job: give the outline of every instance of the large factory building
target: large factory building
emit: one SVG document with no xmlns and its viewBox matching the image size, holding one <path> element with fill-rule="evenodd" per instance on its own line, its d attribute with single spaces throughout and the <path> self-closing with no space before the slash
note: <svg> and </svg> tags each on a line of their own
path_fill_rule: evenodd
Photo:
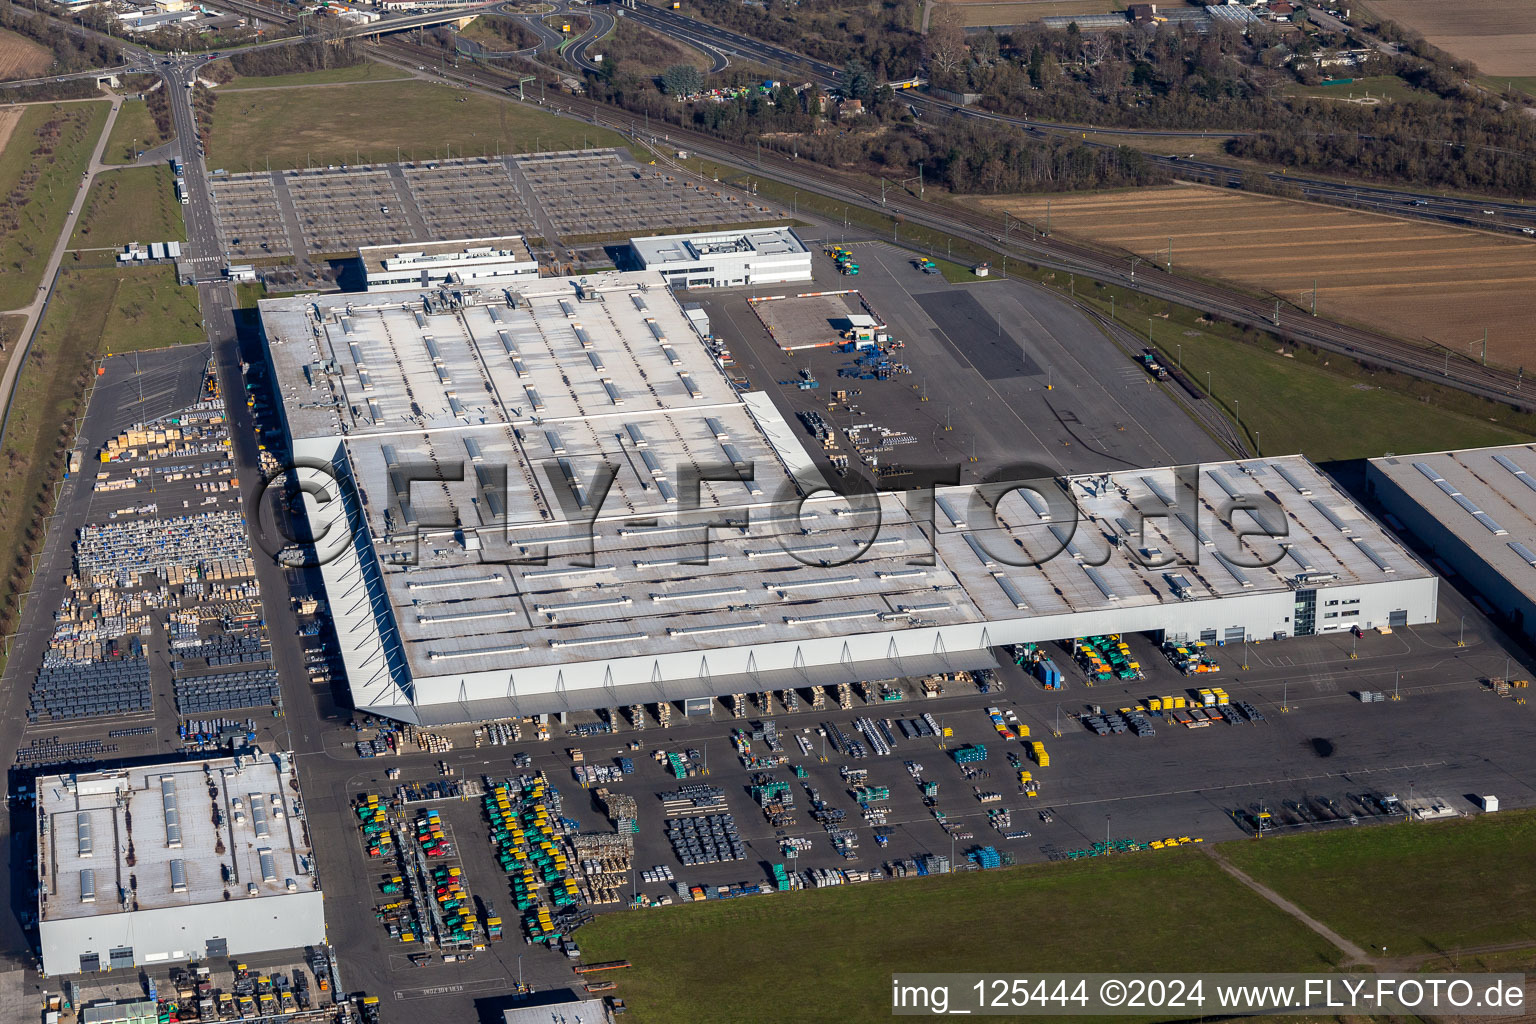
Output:
<svg viewBox="0 0 1536 1024">
<path fill-rule="evenodd" d="M 738 394 L 715 365 L 658 271 L 533 280 L 496 290 L 307 296 L 263 301 L 261 318 L 295 455 L 311 485 L 304 499 L 355 705 L 374 713 L 427 725 L 913 675 L 990 664 L 995 646 L 1119 631 L 1228 642 L 1433 621 L 1438 579 L 1302 456 L 1036 481 L 1000 496 L 966 486 L 848 501 L 831 494 L 801 437 L 763 393 Z"/>
<path fill-rule="evenodd" d="M 171 961 L 224 957 L 317 944 L 325 940 L 322 897 L 293 770 L 287 754 L 245 756 L 42 777 L 37 779 L 39 916 L 43 971 L 49 975 L 84 973 Z"/>
</svg>

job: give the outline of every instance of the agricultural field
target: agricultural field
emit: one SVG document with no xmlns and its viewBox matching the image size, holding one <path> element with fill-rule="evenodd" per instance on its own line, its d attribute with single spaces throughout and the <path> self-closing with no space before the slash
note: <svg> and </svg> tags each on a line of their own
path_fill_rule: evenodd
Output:
<svg viewBox="0 0 1536 1024">
<path fill-rule="evenodd" d="M 160 131 L 146 103 L 141 100 L 125 100 L 120 108 L 102 158 L 103 162 L 109 164 L 130 164 L 135 162 L 138 153 L 157 147 L 167 141 Z"/>
<path fill-rule="evenodd" d="M 100 174 L 94 180 L 83 212 L 77 223 L 71 246 L 77 248 L 96 248 L 119 247 L 131 242 L 182 241 L 186 236 L 181 204 L 175 198 L 172 174 L 168 165 L 127 168 Z"/>
<path fill-rule="evenodd" d="M 53 65 L 53 56 L 49 49 L 16 33 L 0 28 L 0 81 L 31 78 L 43 75 Z"/>
<path fill-rule="evenodd" d="M 76 195 L 81 177 L 103 128 L 110 106 L 104 102 L 31 105 L 25 108 L 0 155 L 0 311 L 26 306 L 35 296 L 40 277 Z"/>
<path fill-rule="evenodd" d="M 618 980 L 634 1024 L 668 1021 L 860 1022 L 889 1020 L 892 972 L 1019 971 L 1021 965 L 1040 971 L 1325 970 L 1342 958 L 1332 946 L 1227 875 L 1196 848 L 930 877 L 606 915 L 581 929 L 579 941 L 588 962 L 625 958 L 635 965 Z M 1200 893 L 1198 899 L 1149 898 L 1153 894 Z M 1111 913 L 1084 912 L 1086 907 L 1114 907 Z M 781 965 L 799 960 L 807 964 L 790 970 Z"/>
<path fill-rule="evenodd" d="M 977 204 L 1043 226 L 1049 201 L 1052 232 L 1100 242 L 1155 259 L 1166 253 L 1171 239 L 1175 268 L 1229 280 L 1309 309 L 1315 281 L 1319 314 L 1372 327 L 1412 341 L 1438 344 L 1468 355 L 1480 350 L 1484 327 L 1489 331 L 1488 360 L 1510 366 L 1536 365 L 1536 336 L 1530 328 L 1536 309 L 1536 242 L 1402 219 L 1191 184 L 1123 192 L 978 199 Z"/>
<path fill-rule="evenodd" d="M 372 84 L 366 88 L 336 85 L 222 95 L 215 107 L 207 164 L 235 171 L 263 167 L 269 158 L 273 168 L 380 161 L 401 159 L 429 159 L 447 153 L 468 155 L 623 146 L 626 140 L 614 133 L 487 96 L 441 84 L 410 80 Z"/>
<path fill-rule="evenodd" d="M 1080 15 L 1111 13 L 1126 10 L 1126 0 L 1003 0 L 949 0 L 957 5 L 963 26 L 971 26 L 1027 24 L 1048 17 L 1066 17 Z"/>
<path fill-rule="evenodd" d="M 1250 877 L 1274 889 L 1360 946 L 1385 946 L 1393 957 L 1483 947 L 1524 946 L 1523 966 L 1531 967 L 1530 947 L 1536 946 L 1536 926 L 1528 911 L 1536 897 L 1536 815 L 1528 811 L 1509 811 L 1466 819 L 1404 823 L 1400 825 L 1285 837 L 1257 843 L 1228 843 L 1221 851 Z M 1394 878 L 1394 885 L 1371 884 L 1371 879 Z M 1522 710 L 1500 706 L 1497 712 Z"/>
<path fill-rule="evenodd" d="M 1454 55 L 1472 62 L 1485 74 L 1496 77 L 1529 75 L 1536 66 L 1536 6 L 1526 0 L 1461 0 L 1453 4 L 1440 0 L 1370 0 L 1366 5 L 1376 15 L 1396 22 L 1422 35 L 1430 43 Z"/>
</svg>

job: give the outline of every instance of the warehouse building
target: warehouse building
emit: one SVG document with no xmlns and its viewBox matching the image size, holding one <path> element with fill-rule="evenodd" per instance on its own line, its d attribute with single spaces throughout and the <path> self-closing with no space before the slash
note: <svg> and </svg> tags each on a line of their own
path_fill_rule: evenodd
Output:
<svg viewBox="0 0 1536 1024">
<path fill-rule="evenodd" d="M 364 271 L 367 291 L 416 290 L 441 286 L 463 287 L 503 284 L 538 275 L 538 264 L 522 236 L 446 241 L 404 250 L 398 245 L 360 247 L 357 254 Z"/>
<path fill-rule="evenodd" d="M 1223 464 L 1036 481 L 990 505 L 975 487 L 942 488 L 929 507 L 921 493 L 888 494 L 861 505 L 832 496 L 800 437 L 763 393 L 735 394 L 656 272 L 533 281 L 519 292 L 309 296 L 263 301 L 261 318 L 296 457 L 315 486 L 305 503 L 354 702 L 366 711 L 428 725 L 902 676 L 990 664 L 992 646 L 1135 630 L 1224 642 L 1433 621 L 1438 580 L 1301 456 Z"/>
<path fill-rule="evenodd" d="M 630 246 L 637 266 L 662 273 L 668 286 L 675 288 L 737 287 L 812 281 L 812 255 L 791 227 L 785 227 L 658 236 L 631 239 Z"/>
<path fill-rule="evenodd" d="M 1374 459 L 1367 464 L 1368 487 L 1381 504 L 1448 567 L 1461 575 L 1480 596 L 1479 604 L 1486 613 L 1506 618 L 1519 633 L 1536 640 L 1536 476 L 1536 445 L 1507 446 Z"/>
<path fill-rule="evenodd" d="M 287 754 L 165 764 L 37 779 L 39 928 L 44 972 L 49 975 L 85 973 L 170 961 L 249 954 L 322 943 L 325 936 L 322 899 L 294 773 Z"/>
</svg>

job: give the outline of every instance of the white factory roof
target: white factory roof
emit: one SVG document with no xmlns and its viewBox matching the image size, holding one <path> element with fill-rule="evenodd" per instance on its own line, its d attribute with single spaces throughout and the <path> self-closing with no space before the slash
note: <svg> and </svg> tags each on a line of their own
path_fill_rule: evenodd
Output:
<svg viewBox="0 0 1536 1024">
<path fill-rule="evenodd" d="M 1494 570 L 1530 597 L 1536 597 L 1536 475 L 1536 445 L 1525 444 L 1372 459 L 1371 466 L 1386 477 Z"/>
<path fill-rule="evenodd" d="M 1285 456 L 1171 469 L 1165 468 L 1074 477 L 1062 482 L 1079 509 L 1075 525 L 1039 499 L 1016 493 L 998 503 L 1000 526 L 982 521 L 985 510 L 968 511 L 966 488 L 952 497 L 941 491 L 935 518 L 940 556 L 961 580 L 986 619 L 1038 616 L 1275 592 L 1315 585 L 1342 586 L 1428 577 L 1432 574 L 1303 456 Z M 1016 549 L 1027 552 L 1040 564 L 1020 567 L 1006 563 Z M 1237 508 L 1250 500 L 1259 507 L 1253 513 Z M 1156 515 L 1173 503 L 1183 510 Z M 1198 502 L 1188 486 L 1197 480 Z M 1260 534 L 1284 534 L 1280 542 Z M 1181 556 L 1187 564 L 1163 564 Z"/>
<path fill-rule="evenodd" d="M 459 691 L 462 679 L 535 670 L 573 674 L 582 664 L 670 656 L 762 645 L 844 641 L 846 663 L 914 628 L 983 628 L 986 624 L 1278 592 L 1309 586 L 1382 583 L 1431 575 L 1301 456 L 1035 482 L 1039 494 L 1003 498 L 995 523 L 969 487 L 941 490 L 931 518 L 911 495 L 882 495 L 876 515 L 825 493 L 801 429 L 786 422 L 766 395 L 733 392 L 656 271 L 531 281 L 515 289 L 463 293 L 450 303 L 443 292 L 311 296 L 263 301 L 263 320 L 297 453 L 333 458 L 344 449 L 372 550 L 350 548 L 324 567 L 339 630 L 360 629 L 348 680 L 361 707 L 390 703 L 409 685 Z M 700 511 L 679 522 L 691 471 L 728 478 L 700 483 Z M 1238 535 L 1259 531 L 1259 520 L 1288 534 L 1284 544 Z M 1241 495 L 1262 506 L 1256 516 L 1226 507 Z M 413 467 L 443 479 L 404 489 Z M 602 466 L 612 467 L 612 487 L 599 503 Z M 1196 520 L 1188 527 L 1167 507 L 1179 502 Z M 1146 537 L 1135 537 L 1138 508 L 1148 515 Z M 750 481 L 731 476 L 733 466 L 752 467 Z M 1044 564 L 1015 565 L 1029 551 Z M 1177 554 L 1198 564 L 1163 565 Z"/>
<path fill-rule="evenodd" d="M 611 1024 L 613 1018 L 608 1011 L 606 1004 L 602 998 L 587 998 L 528 1006 L 515 1007 L 504 1011 L 503 1024 Z"/>
<path fill-rule="evenodd" d="M 419 243 L 366 246 L 358 248 L 358 256 L 368 274 L 375 274 L 385 270 L 389 271 L 428 268 L 435 270 L 452 269 L 462 266 L 478 266 L 501 262 L 531 263 L 536 261 L 522 235 L 450 240 L 423 244 Z"/>
<path fill-rule="evenodd" d="M 118 894 L 138 883 L 132 895 L 142 911 L 221 902 L 227 889 L 234 900 L 249 900 L 248 884 L 255 884 L 257 897 L 288 894 L 290 881 L 300 893 L 316 890 L 304 823 L 293 815 L 298 799 L 291 768 L 269 756 L 250 756 L 38 778 L 38 806 L 43 826 L 40 857 L 43 921 L 53 921 L 124 913 Z M 224 883 L 220 866 L 231 868 L 231 882 Z M 216 807 L 222 824 L 212 822 Z"/>
<path fill-rule="evenodd" d="M 808 253 L 808 249 L 788 225 L 755 229 L 655 236 L 631 239 L 631 248 L 647 268 L 705 261 L 722 256 L 788 256 Z"/>
</svg>

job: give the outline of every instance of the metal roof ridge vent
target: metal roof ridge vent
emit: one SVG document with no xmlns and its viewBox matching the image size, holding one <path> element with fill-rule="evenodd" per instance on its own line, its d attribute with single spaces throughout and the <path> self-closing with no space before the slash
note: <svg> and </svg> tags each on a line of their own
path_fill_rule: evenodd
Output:
<svg viewBox="0 0 1536 1024">
<path fill-rule="evenodd" d="M 163 818 L 166 835 L 166 847 L 174 849 L 181 848 L 182 836 L 177 806 L 175 776 L 165 775 L 160 777 L 163 811 Z"/>
<path fill-rule="evenodd" d="M 1536 491 L 1536 480 L 1513 460 L 1502 454 L 1494 454 L 1493 460 L 1500 465 L 1522 482 L 1529 489 Z"/>
<path fill-rule="evenodd" d="M 1383 573 L 1390 574 L 1395 573 L 1395 568 L 1389 563 L 1376 551 L 1372 545 L 1363 539 L 1355 538 L 1355 544 Z"/>
<path fill-rule="evenodd" d="M 1273 469 L 1302 496 L 1310 496 L 1312 492 L 1287 466 L 1277 460 L 1268 464 Z"/>
<path fill-rule="evenodd" d="M 525 653 L 530 650 L 529 645 L 522 643 L 512 643 L 490 647 L 456 650 L 449 651 L 429 650 L 427 656 L 429 661 L 434 662 L 476 657 L 488 657 L 505 654 Z"/>
<path fill-rule="evenodd" d="M 879 609 L 863 609 L 859 610 L 823 613 L 803 616 L 792 616 L 784 618 L 785 624 L 792 625 L 826 623 L 879 617 L 880 613 Z"/>
<path fill-rule="evenodd" d="M 549 646 L 556 649 L 570 647 L 593 646 L 614 643 L 632 642 L 647 639 L 649 634 L 642 632 L 637 632 L 584 638 L 562 639 L 553 639 L 549 641 Z"/>
<path fill-rule="evenodd" d="M 761 621 L 742 621 L 730 623 L 682 627 L 669 627 L 666 631 L 669 637 L 677 637 L 741 631 L 755 630 L 765 628 L 767 624 Z"/>
</svg>

